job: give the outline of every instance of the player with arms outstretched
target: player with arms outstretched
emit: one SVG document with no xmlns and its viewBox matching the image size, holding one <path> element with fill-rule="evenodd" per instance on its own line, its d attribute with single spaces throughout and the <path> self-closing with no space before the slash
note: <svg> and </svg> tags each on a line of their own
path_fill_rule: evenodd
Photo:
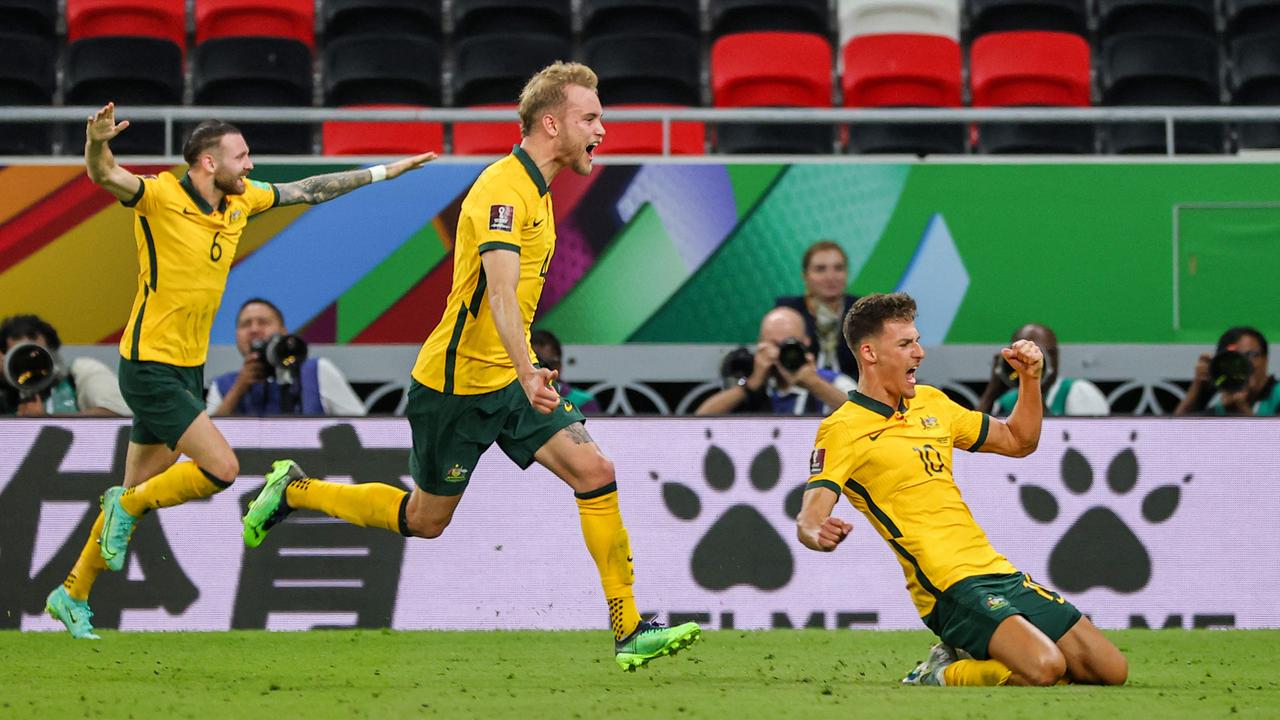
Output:
<svg viewBox="0 0 1280 720">
<path fill-rule="evenodd" d="M 925 355 L 915 323 L 916 304 L 908 295 L 867 295 L 854 304 L 844 321 L 844 335 L 861 369 L 859 388 L 843 406 L 821 423 L 811 461 L 811 475 L 797 520 L 799 540 L 812 550 L 831 552 L 847 537 L 853 526 L 830 514 L 842 493 L 894 550 L 923 623 L 941 639 L 927 659 L 905 677 L 903 683 L 934 685 L 1050 685 L 1062 682 L 1117 685 L 1127 680 L 1127 659 L 1071 603 L 1021 572 L 993 548 L 962 499 L 952 473 L 953 448 L 1019 457 L 1029 455 L 1038 445 L 1044 408 L 1039 385 L 1044 359 L 1035 343 L 1021 339 L 1000 352 L 1019 373 L 1020 398 L 1005 422 L 961 407 L 936 388 L 917 384 L 916 373 Z"/>
<path fill-rule="evenodd" d="M 410 492 L 378 482 L 354 485 L 310 479 L 293 461 L 279 461 L 244 519 L 245 543 L 254 548 L 292 509 L 312 509 L 358 524 L 425 538 L 438 538 L 450 522 L 482 453 L 495 442 L 522 469 L 537 461 L 567 483 L 575 492 L 585 541 L 601 578 L 615 640 L 615 660 L 627 671 L 691 645 L 702 632 L 694 622 L 670 628 L 640 618 L 633 597 L 633 566 L 628 536 L 621 519 L 613 465 L 587 433 L 582 412 L 551 388 L 558 373 L 538 366 L 530 341 L 530 329 L 555 247 L 555 230 L 549 184 L 565 167 L 586 176 L 592 169 L 592 153 L 605 137 L 594 72 L 579 63 L 555 63 L 532 76 L 518 102 L 523 142 L 480 174 L 462 203 L 455 244 L 452 287 L 440 322 L 423 345 L 413 370 L 407 408 L 413 443 L 409 470 L 417 486 Z"/>
<path fill-rule="evenodd" d="M 203 371 L 213 319 L 220 304 L 239 239 L 249 217 L 281 205 L 322 203 L 377 180 L 394 178 L 435 158 L 432 152 L 367 169 L 330 173 L 279 185 L 248 180 L 254 167 L 244 136 L 232 125 L 211 119 L 196 126 L 184 146 L 184 158 L 190 166 L 182 179 L 170 174 L 141 178 L 118 165 L 107 143 L 130 125 L 115 122 L 113 104 L 108 104 L 87 120 L 85 160 L 89 177 L 135 212 L 134 232 L 139 264 L 138 291 L 120 342 L 119 384 L 124 398 L 134 414 L 122 485 L 108 489 L 84 549 L 63 584 L 48 595 L 45 609 L 77 638 L 95 639 L 87 596 L 102 569 L 121 570 L 135 522 L 146 512 L 213 495 L 231 486 L 240 469 L 233 449 L 205 412 Z M 190 460 L 177 464 L 180 453 Z"/>
</svg>

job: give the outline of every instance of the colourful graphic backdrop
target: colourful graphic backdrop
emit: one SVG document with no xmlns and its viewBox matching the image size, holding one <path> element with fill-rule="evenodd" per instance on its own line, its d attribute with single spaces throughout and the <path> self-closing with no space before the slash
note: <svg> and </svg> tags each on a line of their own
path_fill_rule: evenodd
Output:
<svg viewBox="0 0 1280 720">
<path fill-rule="evenodd" d="M 823 238 L 838 241 L 849 254 L 852 293 L 906 289 L 921 300 L 920 326 L 927 342 L 987 343 L 1003 341 L 1014 327 L 1031 319 L 1050 323 L 1065 342 L 1124 343 L 1209 342 L 1228 325 L 1249 323 L 1280 337 L 1280 204 L 1277 200 L 1277 165 L 1259 164 L 849 164 L 669 164 L 604 166 L 585 178 L 566 172 L 552 185 L 559 239 L 543 298 L 539 322 L 570 343 L 674 342 L 737 342 L 753 340 L 758 319 L 776 296 L 801 293 L 800 257 L 809 243 Z M 253 219 L 242 241 L 211 339 L 217 344 L 233 341 L 233 312 L 249 296 L 266 296 L 281 306 L 291 327 L 314 341 L 346 343 L 419 343 L 440 318 L 451 278 L 453 239 L 460 202 L 482 165 L 441 163 L 322 205 L 280 208 Z M 80 165 L 0 167 L 0 315 L 33 311 L 51 320 L 67 343 L 109 342 L 119 337 L 138 282 L 130 213 L 87 180 Z M 349 165 L 259 165 L 254 178 L 278 183 Z M 147 166 L 134 172 L 183 172 L 182 168 Z"/>
</svg>

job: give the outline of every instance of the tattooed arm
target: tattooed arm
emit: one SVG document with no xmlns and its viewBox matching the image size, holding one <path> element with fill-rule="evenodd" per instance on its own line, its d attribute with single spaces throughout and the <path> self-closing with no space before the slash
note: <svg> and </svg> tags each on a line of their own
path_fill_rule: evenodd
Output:
<svg viewBox="0 0 1280 720">
<path fill-rule="evenodd" d="M 313 176 L 296 181 L 276 185 L 279 195 L 278 205 L 289 205 L 303 203 L 315 205 L 333 199 L 372 182 L 372 174 L 370 169 L 358 169 Z M 436 153 L 430 152 L 403 159 L 385 165 L 386 179 L 393 179 L 408 171 L 421 167 L 437 157 Z"/>
</svg>

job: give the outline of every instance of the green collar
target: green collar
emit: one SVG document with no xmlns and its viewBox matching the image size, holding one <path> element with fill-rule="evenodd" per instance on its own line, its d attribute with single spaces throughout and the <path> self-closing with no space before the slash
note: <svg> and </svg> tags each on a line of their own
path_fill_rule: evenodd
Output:
<svg viewBox="0 0 1280 720">
<path fill-rule="evenodd" d="M 532 159 L 520 145 L 517 144 L 513 146 L 512 153 L 521 163 L 539 191 L 540 197 L 546 195 L 548 191 L 543 175 Z"/>
<path fill-rule="evenodd" d="M 888 405 L 854 390 L 848 393 L 849 400 L 886 418 L 891 417 L 895 411 Z M 906 412 L 907 408 L 900 398 L 898 412 Z"/>
<path fill-rule="evenodd" d="M 180 181 L 180 184 L 194 202 L 199 210 L 206 215 L 212 213 L 213 209 L 204 199 L 194 187 L 189 177 L 189 174 L 184 174 Z M 220 203 L 219 210 L 221 212 L 225 211 L 227 203 L 225 194 Z"/>
</svg>

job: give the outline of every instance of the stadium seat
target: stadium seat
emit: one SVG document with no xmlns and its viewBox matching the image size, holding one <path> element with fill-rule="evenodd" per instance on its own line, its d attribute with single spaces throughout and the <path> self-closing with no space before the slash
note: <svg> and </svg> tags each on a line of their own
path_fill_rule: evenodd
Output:
<svg viewBox="0 0 1280 720">
<path fill-rule="evenodd" d="M 198 45 L 210 39 L 230 37 L 259 36 L 294 39 L 310 48 L 314 48 L 315 5 L 314 0 L 195 0 L 196 41 Z"/>
<path fill-rule="evenodd" d="M 1143 35 L 1131 34 L 1110 38 L 1102 43 L 1101 84 L 1102 104 L 1110 106 L 1214 106 L 1220 104 L 1217 44 L 1211 39 L 1189 35 Z M 1123 123 L 1110 127 L 1106 146 L 1112 153 L 1164 153 L 1166 144 L 1164 123 Z M 1223 127 L 1219 124 L 1204 123 L 1192 125 L 1177 124 L 1175 151 L 1194 153 L 1217 153 L 1223 151 Z"/>
<path fill-rule="evenodd" d="M 779 32 L 749 32 L 727 35 L 715 41 L 711 50 L 711 81 L 715 107 L 831 107 L 831 49 L 825 37 L 809 33 Z M 811 124 L 753 124 L 721 124 L 717 131 L 717 148 L 726 153 L 830 153 L 833 148 L 831 127 Z"/>
<path fill-rule="evenodd" d="M 1250 35 L 1238 39 L 1231 51 L 1231 74 L 1232 104 L 1246 106 L 1280 106 L 1280 35 Z M 1271 121 L 1263 123 L 1240 123 L 1238 130 L 1238 144 L 1241 149 L 1280 148 L 1280 122 Z"/>
<path fill-rule="evenodd" d="M 1280 0 L 1224 0 L 1223 10 L 1226 21 L 1226 36 L 1230 44 L 1242 38 L 1257 35 L 1280 35 Z"/>
<path fill-rule="evenodd" d="M 708 8 L 711 24 L 711 36 L 714 41 L 726 35 L 735 33 L 776 31 L 782 32 L 814 33 L 826 37 L 830 36 L 830 10 L 827 0 L 709 0 Z"/>
<path fill-rule="evenodd" d="M 308 107 L 312 100 L 312 61 L 309 47 L 297 40 L 269 37 L 228 37 L 209 40 L 196 47 L 193 81 L 195 103 L 201 105 L 280 107 Z M 242 128 L 252 151 L 261 154 L 306 154 L 311 152 L 311 129 L 309 125 L 269 123 L 236 123 Z"/>
<path fill-rule="evenodd" d="M 568 0 L 453 0 L 452 5 L 455 38 L 469 38 L 481 35 L 543 34 L 568 40 L 570 32 L 570 4 Z"/>
<path fill-rule="evenodd" d="M 52 104 L 56 80 L 54 47 L 45 37 L 11 34 L 0 32 L 0 106 L 47 106 Z M 50 123 L 6 123 L 0 133 L 0 155 L 26 155 L 49 154 L 51 150 Z"/>
<path fill-rule="evenodd" d="M 21 35 L 54 40 L 58 14 L 58 0 L 0 0 L 0 31 L 8 35 Z"/>
<path fill-rule="evenodd" d="M 1034 30 L 1069 33 L 1085 36 L 1087 32 L 1087 12 L 1085 0 L 969 0 L 970 16 L 970 36 L 975 39 L 988 33 L 1024 30 Z"/>
<path fill-rule="evenodd" d="M 897 34 L 918 34 L 939 35 L 959 40 L 959 0 L 838 0 L 838 21 L 841 47 L 845 46 L 851 38 L 868 35 Z"/>
<path fill-rule="evenodd" d="M 322 150 L 325 155 L 391 155 L 414 154 L 429 151 L 443 152 L 443 124 L 434 122 L 388 122 L 328 121 L 322 124 Z M 391 108 L 414 109 L 422 106 L 383 104 L 347 106 L 353 109 Z"/>
<path fill-rule="evenodd" d="M 606 138 L 596 151 L 597 155 L 645 154 L 662 155 L 663 149 L 662 125 L 659 121 L 645 122 L 625 122 L 609 119 L 608 114 L 611 110 L 649 108 L 682 107 L 657 103 L 631 103 L 619 105 L 607 105 L 605 111 Z M 705 153 L 705 124 L 701 122 L 686 122 L 670 123 L 669 152 L 674 155 L 701 155 Z"/>
<path fill-rule="evenodd" d="M 511 119 L 507 121 L 497 122 L 454 123 L 452 127 L 453 153 L 460 155 L 492 155 L 509 153 L 513 145 L 518 144 L 521 140 L 520 123 L 516 113 L 516 104 L 489 104 L 476 107 L 479 109 L 504 109 L 510 111 Z"/>
<path fill-rule="evenodd" d="M 437 106 L 441 104 L 441 52 L 435 41 L 429 38 L 403 34 L 367 34 L 343 37 L 329 42 L 324 51 L 325 104 L 338 106 L 383 103 L 408 105 Z"/>
<path fill-rule="evenodd" d="M 595 70 L 599 78 L 599 92 L 601 99 L 609 109 L 643 107 L 695 107 L 701 105 L 701 47 L 698 40 L 688 35 L 662 32 L 648 32 L 597 36 L 585 42 L 583 48 L 583 61 Z M 661 122 L 620 122 L 606 120 L 607 137 L 599 152 L 617 154 L 662 153 Z M 681 154 L 703 154 L 704 123 L 680 122 L 671 124 L 672 151 Z"/>
<path fill-rule="evenodd" d="M 595 39 L 605 35 L 640 33 L 674 33 L 696 38 L 699 34 L 699 11 L 698 0 L 583 0 L 580 13 L 583 21 L 583 38 Z"/>
<path fill-rule="evenodd" d="M 130 106 L 180 105 L 182 101 L 183 87 L 183 52 L 171 41 L 157 38 L 128 36 L 124 37 L 88 37 L 69 43 L 66 53 L 64 90 L 65 104 L 101 106 L 114 100 L 122 117 L 127 119 Z M 111 147 L 116 153 L 137 154 L 166 154 L 164 143 L 164 124 L 160 122 L 131 122 L 128 129 L 111 142 Z M 82 132 L 82 124 L 74 124 L 68 130 L 74 133 Z"/>
<path fill-rule="evenodd" d="M 406 34 L 429 37 L 438 40 L 442 34 L 442 15 L 441 0 L 326 0 L 323 4 L 323 28 L 326 39 L 330 41 L 349 35 L 375 35 Z"/>
<path fill-rule="evenodd" d="M 67 37 L 69 42 L 90 37 L 125 36 L 140 36 L 167 39 L 181 49 L 186 47 L 186 0 L 66 0 L 66 15 Z"/>
<path fill-rule="evenodd" d="M 961 50 L 953 38 L 937 35 L 906 34 L 857 35 L 844 46 L 842 84 L 845 107 L 959 107 L 961 103 Z M 964 151 L 964 129 L 955 123 L 933 125 L 906 123 L 860 123 L 849 126 L 849 151 L 857 153 L 959 153 Z"/>
<path fill-rule="evenodd" d="M 570 47 L 567 40 L 548 35 L 528 34 L 509 35 L 494 34 L 474 36 L 455 42 L 456 59 L 453 78 L 454 105 L 467 106 L 515 103 L 525 83 L 532 74 L 555 61 L 570 57 Z"/>
<path fill-rule="evenodd" d="M 1087 42 L 1079 35 L 1061 32 L 1018 31 L 985 34 L 973 42 L 970 57 L 971 104 L 976 107 L 1048 106 L 1090 106 L 1090 51 Z M 978 128 L 979 150 L 985 153 L 1090 153 L 1094 151 L 1095 131 L 1093 125 L 1074 123 L 987 124 Z"/>
<path fill-rule="evenodd" d="M 1178 34 L 1196 35 L 1212 39 L 1216 38 L 1215 0 L 1097 0 L 1099 38 L 1103 40 L 1123 34 L 1173 35 Z"/>
</svg>

